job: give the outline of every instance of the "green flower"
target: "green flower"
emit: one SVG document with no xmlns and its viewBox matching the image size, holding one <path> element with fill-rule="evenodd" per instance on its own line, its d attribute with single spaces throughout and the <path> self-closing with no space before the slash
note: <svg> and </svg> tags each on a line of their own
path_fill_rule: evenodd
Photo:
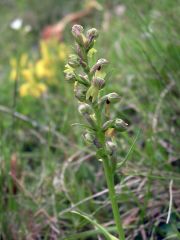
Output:
<svg viewBox="0 0 180 240">
<path fill-rule="evenodd" d="M 86 98 L 87 87 L 84 86 L 84 85 L 77 83 L 74 88 L 75 97 L 80 101 L 83 102 L 87 99 Z"/>
<path fill-rule="evenodd" d="M 95 48 L 91 48 L 88 53 L 87 55 L 90 59 L 91 58 L 97 53 L 97 51 Z"/>
<path fill-rule="evenodd" d="M 83 136 L 85 141 L 86 141 L 87 144 L 91 144 L 94 143 L 95 139 L 95 135 L 93 133 L 89 132 L 85 132 Z"/>
<path fill-rule="evenodd" d="M 87 92 L 86 96 L 86 100 L 92 99 L 92 102 L 95 102 L 98 96 L 99 92 L 99 90 L 101 90 L 105 85 L 105 80 L 101 78 L 97 77 L 95 77 L 92 81 L 92 83 L 90 87 Z"/>
<path fill-rule="evenodd" d="M 91 107 L 89 107 L 91 106 L 85 103 L 81 103 L 83 104 L 80 104 L 78 109 L 80 114 L 83 115 L 87 115 L 85 114 L 91 115 L 93 112 Z"/>
<path fill-rule="evenodd" d="M 121 119 L 117 119 L 113 120 L 109 120 L 104 123 L 102 127 L 103 132 L 104 131 L 107 131 L 107 129 L 112 128 L 113 128 L 120 132 L 123 132 L 127 130 L 128 124 L 126 123 Z"/>
<path fill-rule="evenodd" d="M 99 59 L 95 65 L 90 69 L 90 73 L 93 74 L 97 72 L 95 71 L 99 71 L 103 68 L 101 67 L 105 65 L 109 63 L 108 62 L 106 59 L 100 58 L 102 59 Z"/>
<path fill-rule="evenodd" d="M 102 130 L 105 131 L 109 128 L 113 128 L 114 126 L 114 120 L 109 120 L 105 122 L 102 127 Z"/>
<path fill-rule="evenodd" d="M 73 83 L 76 81 L 76 77 L 75 74 L 70 72 L 71 73 L 66 73 L 65 75 L 65 79 L 68 81 L 66 82 Z"/>
<path fill-rule="evenodd" d="M 68 73 L 74 73 L 74 68 L 72 67 L 68 64 L 67 65 L 66 63 L 64 72 L 65 74 Z"/>
<path fill-rule="evenodd" d="M 117 149 L 117 144 L 115 142 L 111 141 L 107 141 L 106 143 L 106 147 L 108 152 L 110 155 L 114 155 L 116 153 Z"/>
<path fill-rule="evenodd" d="M 117 93 L 113 92 L 114 93 L 110 93 L 104 96 L 100 99 L 98 103 L 103 105 L 104 103 L 108 104 L 112 103 L 116 103 L 116 102 L 120 101 L 121 98 Z"/>
<path fill-rule="evenodd" d="M 70 67 L 75 68 L 79 67 L 80 65 L 80 58 L 75 54 L 71 54 L 68 59 L 68 63 Z"/>
</svg>

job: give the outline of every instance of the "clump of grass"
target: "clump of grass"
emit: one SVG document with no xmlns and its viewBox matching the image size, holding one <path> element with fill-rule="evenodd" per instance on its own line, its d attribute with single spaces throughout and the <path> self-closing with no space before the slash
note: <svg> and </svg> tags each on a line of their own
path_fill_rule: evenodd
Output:
<svg viewBox="0 0 180 240">
<path fill-rule="evenodd" d="M 65 77 L 67 81 L 74 84 L 74 92 L 75 96 L 79 101 L 79 111 L 86 123 L 84 124 L 80 124 L 85 130 L 84 135 L 83 135 L 86 142 L 92 145 L 96 148 L 96 154 L 98 159 L 102 162 L 109 192 L 109 196 L 111 203 L 114 217 L 119 237 L 121 240 L 125 239 L 125 235 L 123 229 L 115 194 L 114 175 L 116 169 L 117 147 L 115 136 L 115 132 L 123 132 L 127 130 L 127 124 L 122 119 L 116 118 L 112 118 L 110 112 L 111 105 L 119 101 L 121 96 L 114 92 L 104 95 L 103 94 L 103 90 L 105 87 L 108 76 L 104 70 L 108 62 L 105 58 L 101 58 L 94 64 L 91 58 L 96 51 L 93 47 L 98 35 L 98 31 L 94 28 L 87 31 L 86 35 L 84 35 L 84 28 L 80 25 L 73 25 L 72 31 L 75 41 L 75 54 L 71 54 L 69 57 L 68 63 L 65 70 Z M 108 239 L 114 239 L 114 237 L 110 238 L 102 231 L 107 238 Z M 84 215 L 83 215 L 86 219 L 88 218 Z"/>
</svg>

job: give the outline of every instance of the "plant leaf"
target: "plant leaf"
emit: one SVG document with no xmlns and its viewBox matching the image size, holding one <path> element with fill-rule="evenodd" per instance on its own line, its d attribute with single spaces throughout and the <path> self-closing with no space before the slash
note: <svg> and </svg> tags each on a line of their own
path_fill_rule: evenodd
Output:
<svg viewBox="0 0 180 240">
<path fill-rule="evenodd" d="M 97 228 L 98 228 L 101 233 L 105 236 L 107 240 L 117 240 L 119 239 L 115 237 L 106 230 L 103 226 L 98 223 L 97 222 L 96 220 L 91 218 L 91 217 L 84 213 L 76 211 L 72 211 L 72 213 L 74 213 L 84 218 L 85 219 Z"/>
<path fill-rule="evenodd" d="M 130 155 L 133 151 L 138 138 L 140 134 L 141 130 L 139 129 L 136 135 L 130 148 L 129 149 L 128 153 L 127 154 L 123 160 L 119 163 L 117 165 L 117 169 L 122 167 L 126 162 L 129 158 Z"/>
</svg>

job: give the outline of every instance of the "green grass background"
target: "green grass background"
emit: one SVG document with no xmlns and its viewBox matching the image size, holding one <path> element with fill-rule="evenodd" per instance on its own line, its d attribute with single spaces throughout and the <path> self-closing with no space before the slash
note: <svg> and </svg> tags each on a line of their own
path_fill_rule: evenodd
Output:
<svg viewBox="0 0 180 240">
<path fill-rule="evenodd" d="M 82 129 L 70 125 L 82 121 L 77 111 L 77 102 L 72 93 L 72 87 L 65 82 L 63 74 L 63 65 L 59 67 L 59 83 L 56 89 L 50 88 L 46 98 L 36 99 L 31 97 L 21 98 L 15 92 L 14 83 L 9 80 L 9 59 L 14 56 L 18 58 L 24 51 L 30 54 L 36 54 L 41 29 L 48 24 L 54 23 L 68 13 L 82 8 L 84 3 L 80 1 L 44 0 L 42 5 L 41 1 L 10 0 L 0 2 L 0 56 L 0 105 L 8 108 L 14 112 L 18 112 L 39 123 L 40 127 L 34 128 L 30 122 L 25 122 L 10 114 L 0 111 L 0 164 L 1 168 L 0 179 L 0 239 L 7 239 L 34 239 L 98 239 L 98 231 L 81 218 L 71 213 L 70 207 L 77 203 L 77 209 L 93 215 L 98 221 L 106 226 L 112 231 L 116 231 L 112 222 L 112 215 L 107 193 L 101 193 L 106 187 L 101 164 L 94 156 L 94 149 L 86 146 L 82 139 Z M 179 71 L 180 55 L 179 34 L 180 26 L 179 21 L 180 6 L 177 1 L 165 0 L 154 1 L 146 0 L 107 1 L 102 0 L 103 11 L 97 11 L 81 20 L 81 24 L 87 29 L 95 26 L 100 32 L 100 36 L 97 41 L 98 57 L 107 58 L 110 62 L 109 70 L 111 74 L 107 83 L 107 92 L 116 91 L 122 96 L 121 102 L 113 107 L 112 111 L 115 115 L 128 121 L 130 127 L 127 133 L 119 135 L 118 150 L 119 162 L 125 158 L 138 132 L 140 133 L 127 162 L 116 175 L 116 185 L 122 184 L 121 192 L 117 191 L 117 196 L 123 218 L 127 222 L 134 217 L 126 226 L 127 239 L 179 239 L 180 192 L 178 188 L 180 181 L 179 147 L 180 137 L 180 103 L 179 99 L 180 91 Z M 13 182 L 10 174 L 10 163 L 13 153 L 17 154 L 18 164 L 22 185 L 16 195 L 13 194 Z M 31 25 L 33 30 L 28 34 L 10 29 L 10 22 L 17 17 L 23 18 L 24 22 Z M 173 179 L 173 202 L 170 223 L 166 224 L 169 202 L 169 183 Z M 67 25 L 64 35 L 64 42 L 72 45 L 71 25 Z M 117 15 L 115 11 L 120 4 L 126 9 L 123 15 Z M 59 181 L 56 188 L 52 185 L 55 179 Z M 101 196 L 86 199 L 99 192 Z M 138 214 L 131 215 L 136 209 Z M 157 116 L 157 125 L 153 122 Z M 144 230 L 146 238 L 142 238 Z"/>
</svg>

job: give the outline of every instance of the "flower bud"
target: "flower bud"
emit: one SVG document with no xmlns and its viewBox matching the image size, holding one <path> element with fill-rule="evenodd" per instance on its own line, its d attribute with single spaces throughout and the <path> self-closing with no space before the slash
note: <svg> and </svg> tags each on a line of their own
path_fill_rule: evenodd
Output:
<svg viewBox="0 0 180 240">
<path fill-rule="evenodd" d="M 83 46 L 84 45 L 83 34 L 84 29 L 83 28 L 81 25 L 74 25 L 72 28 L 72 33 L 75 39 L 80 46 Z"/>
<path fill-rule="evenodd" d="M 114 120 L 109 120 L 105 122 L 102 127 L 102 130 L 105 131 L 109 128 L 113 128 L 114 124 Z"/>
<path fill-rule="evenodd" d="M 88 52 L 89 50 L 89 49 L 93 47 L 94 43 L 94 40 L 98 37 L 98 33 L 97 29 L 93 28 L 91 30 L 90 28 L 87 32 L 87 37 L 86 48 Z"/>
<path fill-rule="evenodd" d="M 86 132 L 83 136 L 86 142 L 89 143 L 94 143 L 95 137 L 95 135 L 89 132 Z"/>
<path fill-rule="evenodd" d="M 78 37 L 79 35 L 83 33 L 84 30 L 82 26 L 77 24 L 75 24 L 72 28 L 72 33 L 74 37 Z"/>
<path fill-rule="evenodd" d="M 76 81 L 76 77 L 74 73 L 66 73 L 65 75 L 65 79 L 68 81 L 66 82 L 73 83 Z"/>
<path fill-rule="evenodd" d="M 106 147 L 108 152 L 110 155 L 114 155 L 116 153 L 117 149 L 117 144 L 116 143 L 111 141 L 107 141 L 106 143 Z"/>
<path fill-rule="evenodd" d="M 76 43 L 75 45 L 75 49 L 77 54 L 80 58 L 80 59 L 84 60 L 85 56 L 84 52 L 79 45 L 79 44 Z"/>
<path fill-rule="evenodd" d="M 80 66 L 80 60 L 78 56 L 74 54 L 72 54 L 69 56 L 68 63 L 71 67 L 75 68 Z"/>
<path fill-rule="evenodd" d="M 99 34 L 97 29 L 95 28 L 91 28 L 93 29 L 89 29 L 87 32 L 87 37 L 88 41 L 91 41 L 97 38 Z"/>
<path fill-rule="evenodd" d="M 105 65 L 109 62 L 107 60 L 102 58 L 103 59 L 99 59 L 95 65 L 91 68 L 90 73 L 94 73 L 98 70 L 99 72 L 104 64 Z"/>
<path fill-rule="evenodd" d="M 126 123 L 121 119 L 116 119 L 114 123 L 114 128 L 119 131 L 122 132 L 126 131 L 127 129 L 128 124 Z"/>
<path fill-rule="evenodd" d="M 105 85 L 105 80 L 104 79 L 99 77 L 94 77 L 96 78 L 93 78 L 92 82 L 93 86 L 97 88 L 99 90 L 101 90 Z"/>
<path fill-rule="evenodd" d="M 85 114 L 90 115 L 93 113 L 93 112 L 91 107 L 89 107 L 91 106 L 85 103 L 81 103 L 83 104 L 80 104 L 78 110 L 81 115 L 87 115 Z"/>
<path fill-rule="evenodd" d="M 85 86 L 81 84 L 77 84 L 74 89 L 75 96 L 79 101 L 84 102 L 86 98 L 87 87 L 85 87 Z"/>
</svg>

